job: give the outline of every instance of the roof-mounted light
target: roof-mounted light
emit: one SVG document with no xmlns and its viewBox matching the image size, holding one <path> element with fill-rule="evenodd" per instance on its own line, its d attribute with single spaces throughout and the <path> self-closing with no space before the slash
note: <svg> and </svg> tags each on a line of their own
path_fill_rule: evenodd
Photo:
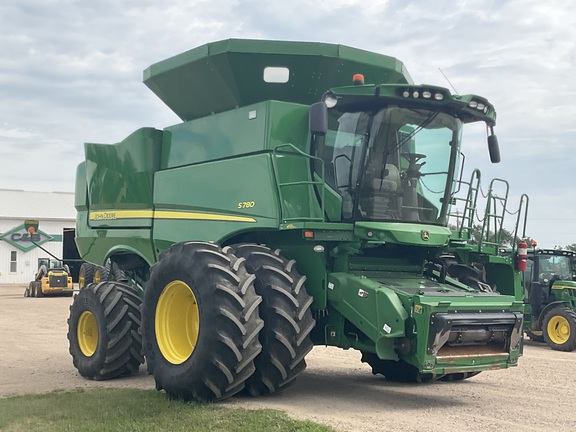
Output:
<svg viewBox="0 0 576 432">
<path fill-rule="evenodd" d="M 445 99 L 445 94 L 440 91 L 435 90 L 431 89 L 413 88 L 405 88 L 400 90 L 402 97 L 406 98 L 423 99 L 433 99 L 437 101 L 441 101 Z"/>
<path fill-rule="evenodd" d="M 353 75 L 353 84 L 356 85 L 364 85 L 365 82 L 364 75 L 360 74 L 357 74 Z"/>
</svg>

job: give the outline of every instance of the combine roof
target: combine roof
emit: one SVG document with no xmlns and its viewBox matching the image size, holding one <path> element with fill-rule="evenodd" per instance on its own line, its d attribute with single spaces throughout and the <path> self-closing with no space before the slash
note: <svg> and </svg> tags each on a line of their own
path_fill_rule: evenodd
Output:
<svg viewBox="0 0 576 432">
<path fill-rule="evenodd" d="M 152 65 L 144 71 L 144 83 L 184 121 L 189 120 L 267 100 L 279 100 L 296 103 L 309 104 L 319 101 L 324 92 L 333 87 L 351 85 L 353 75 L 359 73 L 365 75 L 365 82 L 370 84 L 413 83 L 402 62 L 392 57 L 341 45 L 321 43 L 230 39 L 206 44 Z M 265 70 L 281 76 L 265 81 Z"/>
</svg>

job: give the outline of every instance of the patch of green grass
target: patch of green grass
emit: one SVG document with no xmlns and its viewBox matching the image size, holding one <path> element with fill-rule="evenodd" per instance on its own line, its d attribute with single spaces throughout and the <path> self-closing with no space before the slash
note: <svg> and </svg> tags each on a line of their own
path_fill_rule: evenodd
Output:
<svg viewBox="0 0 576 432">
<path fill-rule="evenodd" d="M 45 432 L 58 431 L 82 432 L 123 431 L 138 432 L 155 431 L 200 431 L 205 432 L 220 431 L 233 432 L 250 431 L 283 432 L 333 432 L 334 429 L 308 421 L 293 420 L 283 413 L 273 410 L 230 409 L 216 404 L 187 403 L 170 400 L 162 393 L 151 390 L 117 389 L 91 389 L 89 390 L 61 391 L 38 395 L 16 396 L 0 400 L 0 430 L 16 432 L 41 431 Z"/>
</svg>

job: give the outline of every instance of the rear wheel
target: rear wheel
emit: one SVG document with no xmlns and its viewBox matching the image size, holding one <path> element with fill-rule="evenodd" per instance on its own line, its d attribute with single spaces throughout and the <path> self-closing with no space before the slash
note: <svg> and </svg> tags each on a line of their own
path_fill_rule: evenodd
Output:
<svg viewBox="0 0 576 432">
<path fill-rule="evenodd" d="M 88 263 L 83 263 L 80 268 L 79 273 L 79 288 L 81 289 L 85 287 L 87 285 L 93 282 L 94 272 L 95 265 Z"/>
<path fill-rule="evenodd" d="M 308 294 L 304 285 L 306 279 L 298 273 L 295 267 L 295 261 L 282 257 L 278 251 L 273 251 L 264 245 L 247 244 L 233 245 L 236 256 L 246 258 L 246 270 L 256 275 L 255 287 L 257 294 L 262 296 L 263 302 L 260 308 L 260 314 L 264 322 L 264 328 L 260 335 L 260 341 L 262 345 L 262 353 L 255 359 L 256 371 L 248 380 L 246 384 L 247 392 L 253 396 L 267 395 L 282 391 L 291 385 L 295 379 L 306 367 L 305 357 L 313 347 L 310 334 L 315 325 L 310 308 L 313 300 Z"/>
<path fill-rule="evenodd" d="M 576 313 L 570 309 L 565 307 L 556 307 L 546 314 L 543 321 L 543 334 L 545 342 L 554 350 L 571 352 L 576 348 Z"/>
<path fill-rule="evenodd" d="M 25 288 L 24 297 L 30 297 L 31 295 L 33 282 L 30 282 L 29 286 Z"/>
<path fill-rule="evenodd" d="M 361 361 L 369 364 L 372 368 L 372 375 L 382 374 L 388 381 L 393 381 L 409 383 L 424 383 L 433 381 L 442 377 L 435 374 L 426 374 L 420 373 L 416 367 L 402 360 L 397 361 L 380 359 L 375 353 L 365 352 L 363 350 L 362 354 Z"/>
<path fill-rule="evenodd" d="M 151 269 L 150 277 L 145 286 L 143 310 L 143 325 L 144 349 L 149 371 L 154 376 L 157 390 L 164 389 L 169 397 L 186 400 L 221 400 L 236 394 L 244 388 L 246 380 L 254 373 L 254 360 L 261 350 L 258 335 L 264 325 L 258 311 L 261 299 L 255 292 L 253 284 L 255 277 L 247 273 L 244 267 L 244 260 L 233 255 L 230 248 L 221 249 L 217 244 L 198 242 L 177 243 L 159 255 L 160 259 Z"/>
<path fill-rule="evenodd" d="M 106 267 L 98 266 L 94 266 L 93 283 L 98 283 L 109 280 L 108 279 L 109 273 L 109 269 Z"/>
<path fill-rule="evenodd" d="M 116 282 L 104 282 L 99 284 L 89 284 L 76 295 L 70 309 L 70 315 L 68 321 L 68 329 L 69 351 L 72 356 L 74 365 L 82 376 L 90 379 L 101 380 L 114 378 L 123 375 L 136 373 L 143 362 L 141 337 L 138 331 L 140 324 L 140 299 L 129 286 Z"/>
<path fill-rule="evenodd" d="M 109 278 L 110 280 L 119 281 L 123 281 L 127 280 L 127 277 L 124 271 L 120 269 L 120 268 L 117 263 L 116 263 L 112 261 L 107 264 L 109 274 Z"/>
</svg>

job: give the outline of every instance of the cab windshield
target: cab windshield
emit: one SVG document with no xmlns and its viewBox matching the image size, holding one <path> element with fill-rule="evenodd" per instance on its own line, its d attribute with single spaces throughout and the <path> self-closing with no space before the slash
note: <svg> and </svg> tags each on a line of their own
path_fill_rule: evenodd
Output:
<svg viewBox="0 0 576 432">
<path fill-rule="evenodd" d="M 318 149 L 326 168 L 326 182 L 342 196 L 342 219 L 347 221 L 364 220 L 411 222 L 445 225 L 459 154 L 462 123 L 459 119 L 442 112 L 390 106 L 374 111 L 340 112 L 335 109 L 329 109 L 329 129 L 325 139 Z"/>
<path fill-rule="evenodd" d="M 551 256 L 539 255 L 539 279 L 542 281 L 547 281 L 551 279 L 555 276 L 559 280 L 572 280 L 572 269 L 570 257 L 566 256 L 550 255 Z"/>
</svg>

